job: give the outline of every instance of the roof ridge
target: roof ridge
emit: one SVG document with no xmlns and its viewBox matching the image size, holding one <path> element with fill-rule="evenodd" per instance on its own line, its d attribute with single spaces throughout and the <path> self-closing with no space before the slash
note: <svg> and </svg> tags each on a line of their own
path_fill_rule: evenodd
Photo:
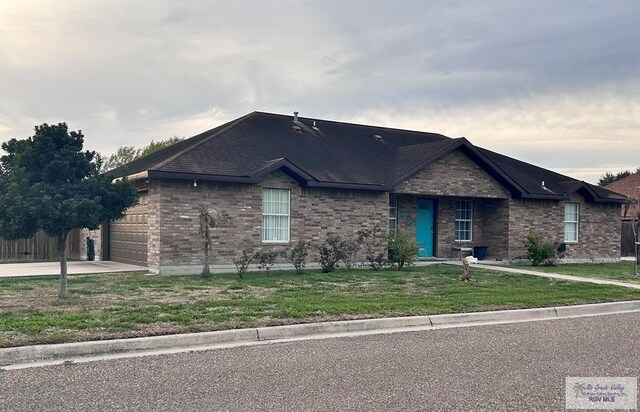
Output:
<svg viewBox="0 0 640 412">
<path fill-rule="evenodd" d="M 429 142 L 418 143 L 409 145 L 401 146 L 398 147 L 398 151 L 403 150 L 408 150 L 412 148 L 422 147 L 430 145 L 441 145 L 445 142 L 445 146 L 450 144 L 463 138 L 464 137 L 460 137 L 458 138 L 448 138 L 451 140 L 441 140 Z"/>
<path fill-rule="evenodd" d="M 229 122 L 227 127 L 224 127 L 218 130 L 209 136 L 180 151 L 159 163 L 154 166 L 155 169 L 159 169 L 169 164 L 179 157 L 191 151 L 205 143 L 209 141 L 220 134 L 227 131 L 232 128 L 238 125 L 239 123 L 256 114 L 257 112 L 254 111 L 247 114 Z M 210 132 L 216 129 L 217 127 L 207 131 L 191 137 L 194 138 Z"/>
<path fill-rule="evenodd" d="M 461 137 L 453 138 L 439 133 L 423 131 L 412 129 L 406 129 L 384 126 L 370 125 L 359 123 L 318 118 L 305 117 L 299 116 L 298 121 L 304 120 L 313 121 L 319 121 L 329 123 L 347 125 L 360 127 L 367 128 L 372 128 L 388 130 L 398 132 L 408 132 L 423 135 L 441 136 L 445 139 L 458 139 Z M 274 113 L 259 111 L 255 111 L 251 113 L 283 117 L 293 117 L 287 114 Z"/>
</svg>

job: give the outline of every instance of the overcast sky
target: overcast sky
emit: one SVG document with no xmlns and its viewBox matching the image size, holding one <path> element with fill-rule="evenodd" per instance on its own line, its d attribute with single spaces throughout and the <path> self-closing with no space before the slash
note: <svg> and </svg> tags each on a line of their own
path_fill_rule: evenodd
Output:
<svg viewBox="0 0 640 412">
<path fill-rule="evenodd" d="M 122 1 L 82 0 L 0 0 L 0 141 L 31 136 L 34 124 L 67 122 L 72 130 L 83 129 L 87 148 L 109 154 L 122 145 L 144 146 L 151 141 L 176 136 L 188 137 L 255 110 L 289 114 L 296 110 L 303 116 L 437 132 L 453 137 L 465 136 L 474 144 L 594 183 L 605 172 L 640 167 L 640 1 L 526 1 L 342 0 L 272 1 L 152 0 Z"/>
</svg>

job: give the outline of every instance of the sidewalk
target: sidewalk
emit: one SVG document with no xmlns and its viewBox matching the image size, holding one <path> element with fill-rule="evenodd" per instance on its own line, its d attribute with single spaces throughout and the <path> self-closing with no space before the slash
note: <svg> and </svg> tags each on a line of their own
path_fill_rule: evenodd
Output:
<svg viewBox="0 0 640 412">
<path fill-rule="evenodd" d="M 70 261 L 67 265 L 69 275 L 84 274 L 108 273 L 125 272 L 147 272 L 149 268 L 110 261 Z M 0 264 L 0 278 L 11 277 L 40 276 L 59 276 L 60 272 L 60 266 L 59 262 L 33 262 L 29 263 L 18 263 Z"/>
<path fill-rule="evenodd" d="M 610 285 L 635 289 L 640 289 L 640 283 L 630 283 L 603 279 L 583 277 L 570 275 L 566 275 L 554 273 L 543 272 L 521 268 L 513 268 L 501 266 L 497 266 L 480 263 L 471 265 L 472 268 L 487 269 L 487 270 L 498 271 L 516 274 L 524 274 L 548 278 L 551 279 L 591 283 L 605 285 Z M 447 261 L 446 264 L 451 265 L 462 266 L 462 262 L 458 261 Z"/>
</svg>

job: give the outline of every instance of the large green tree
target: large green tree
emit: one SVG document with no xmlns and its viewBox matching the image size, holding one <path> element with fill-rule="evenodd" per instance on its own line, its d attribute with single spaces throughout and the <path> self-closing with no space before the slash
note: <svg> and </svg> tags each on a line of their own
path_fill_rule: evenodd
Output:
<svg viewBox="0 0 640 412">
<path fill-rule="evenodd" d="M 167 139 L 156 141 L 152 140 L 148 145 L 142 148 L 137 148 L 133 146 L 122 146 L 117 149 L 117 151 L 108 157 L 106 157 L 102 166 L 102 170 L 108 171 L 124 165 L 133 161 L 139 158 L 158 151 L 184 140 L 184 138 L 182 137 L 175 136 Z"/>
<path fill-rule="evenodd" d="M 601 176 L 598 182 L 599 187 L 600 186 L 605 186 L 632 174 L 632 172 L 628 170 L 624 170 L 626 171 L 621 171 L 614 174 L 614 173 L 607 172 Z"/>
<path fill-rule="evenodd" d="M 136 204 L 138 197 L 136 187 L 125 179 L 112 184 L 112 178 L 99 174 L 100 165 L 95 151 L 83 151 L 84 137 L 81 131 L 69 131 L 65 122 L 54 125 L 43 124 L 35 127 L 35 135 L 23 140 L 11 139 L 1 145 L 7 154 L 0 158 L 0 236 L 9 239 L 29 238 L 39 229 L 57 239 L 61 278 L 59 298 L 67 298 L 66 240 L 70 231 L 77 228 L 97 229 L 104 220 L 122 218 L 125 209 Z"/>
</svg>

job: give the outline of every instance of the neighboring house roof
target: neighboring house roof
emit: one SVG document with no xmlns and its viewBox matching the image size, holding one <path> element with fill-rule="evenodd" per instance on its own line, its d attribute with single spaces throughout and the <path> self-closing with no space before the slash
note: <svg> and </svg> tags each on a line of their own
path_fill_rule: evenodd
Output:
<svg viewBox="0 0 640 412">
<path fill-rule="evenodd" d="M 578 191 L 590 201 L 623 203 L 624 198 L 607 190 L 473 145 L 465 138 L 453 139 L 439 134 L 305 118 L 300 118 L 296 121 L 290 116 L 258 112 L 254 112 L 108 172 L 113 177 L 147 172 L 149 178 L 167 178 L 256 183 L 269 173 L 281 169 L 305 186 L 390 191 L 400 182 L 414 175 L 425 167 L 455 150 L 461 150 L 499 182 L 515 197 L 563 200 Z"/>
<path fill-rule="evenodd" d="M 635 219 L 639 203 L 640 193 L 640 170 L 634 173 L 605 186 L 606 190 L 607 189 L 625 196 L 629 200 L 625 206 L 624 205 L 621 211 L 621 215 L 623 219 Z"/>
</svg>

